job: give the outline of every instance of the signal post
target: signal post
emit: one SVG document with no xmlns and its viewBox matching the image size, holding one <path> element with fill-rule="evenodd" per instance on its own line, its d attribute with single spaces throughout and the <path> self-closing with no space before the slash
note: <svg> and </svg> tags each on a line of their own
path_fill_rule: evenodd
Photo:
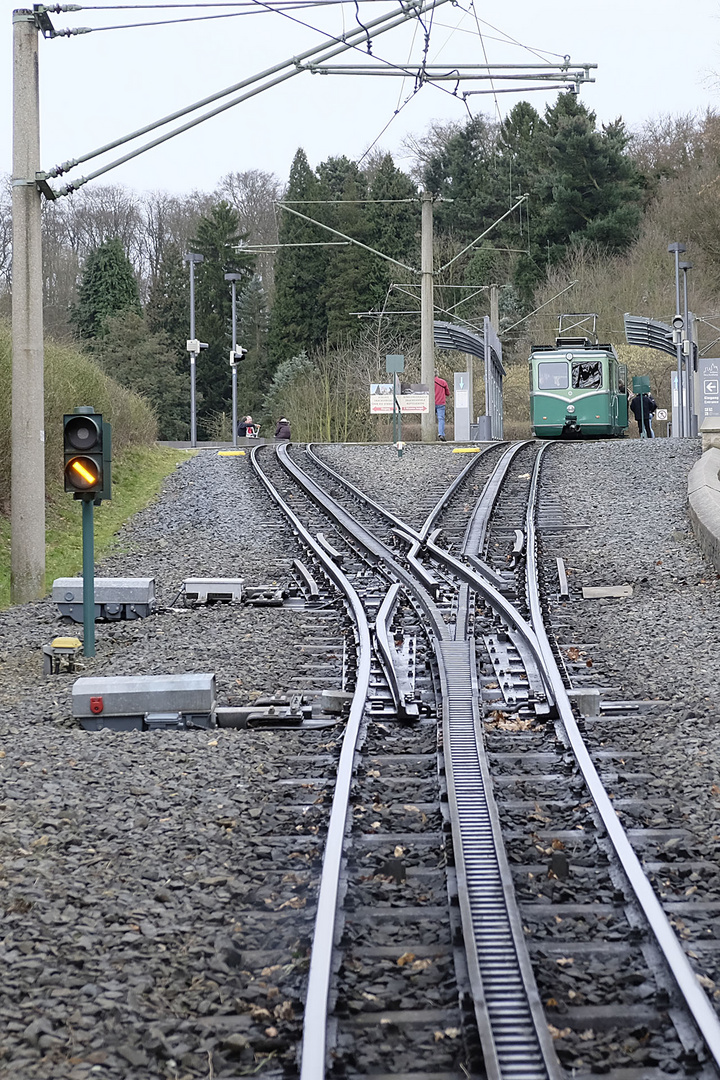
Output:
<svg viewBox="0 0 720 1080">
<path fill-rule="evenodd" d="M 64 489 L 82 502 L 83 582 L 83 655 L 95 656 L 94 540 L 94 506 L 111 497 L 111 426 L 89 406 L 81 406 L 63 417 L 64 469 Z"/>
</svg>

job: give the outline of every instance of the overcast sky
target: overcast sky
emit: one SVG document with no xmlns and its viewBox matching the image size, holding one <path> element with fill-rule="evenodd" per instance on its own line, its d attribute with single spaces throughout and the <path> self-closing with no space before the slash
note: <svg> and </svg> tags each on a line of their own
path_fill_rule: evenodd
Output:
<svg viewBox="0 0 720 1080">
<path fill-rule="evenodd" d="M 427 62 L 453 66 L 459 63 L 533 63 L 569 54 L 573 63 L 597 63 L 596 83 L 582 88 L 581 98 L 606 123 L 621 115 L 631 128 L 657 115 L 720 108 L 720 0 L 602 0 L 516 0 L 508 5 L 477 0 L 476 11 L 464 0 L 459 8 L 447 2 L 434 13 Z M 94 149 L 204 97 L 284 61 L 323 42 L 313 26 L 336 34 L 357 24 L 353 2 L 321 11 L 312 7 L 293 13 L 307 28 L 275 12 L 175 25 L 99 31 L 77 37 L 40 40 L 41 152 L 43 169 Z M 506 114 L 519 99 L 527 98 L 539 109 L 556 98 L 556 91 L 473 96 L 464 101 L 434 86 L 425 86 L 403 106 L 413 89 L 412 81 L 386 77 L 320 76 L 303 72 L 106 174 L 95 182 L 123 184 L 138 191 L 160 189 L 181 193 L 197 188 L 210 191 L 226 172 L 265 169 L 285 181 L 296 148 L 304 147 L 313 166 L 332 154 L 359 158 L 392 120 L 377 144 L 403 166 L 402 143 L 408 134 L 421 135 L 431 121 L 462 120 L 479 111 Z M 89 10 L 52 16 L 54 27 L 103 27 L 212 13 L 202 10 Z M 3 73 L 0 85 L 0 171 L 10 172 L 12 97 L 12 5 L 5 3 L 2 27 Z M 420 57 L 423 33 L 414 23 L 376 38 L 372 49 L 375 60 L 402 63 Z M 396 4 L 360 2 L 360 18 L 364 24 L 395 8 Z M 76 170 L 82 175 L 126 152 L 125 148 Z M 339 57 L 336 63 L 368 62 L 366 49 Z M 510 37 L 528 48 L 507 44 Z"/>
</svg>

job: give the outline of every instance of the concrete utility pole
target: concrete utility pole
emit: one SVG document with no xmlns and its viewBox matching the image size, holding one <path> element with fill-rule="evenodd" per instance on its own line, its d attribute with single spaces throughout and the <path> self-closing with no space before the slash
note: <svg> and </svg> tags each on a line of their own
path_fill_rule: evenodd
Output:
<svg viewBox="0 0 720 1080">
<path fill-rule="evenodd" d="M 499 289 L 497 284 L 490 284 L 490 320 L 496 333 L 499 334 Z"/>
<path fill-rule="evenodd" d="M 196 431 L 196 361 L 200 351 L 201 343 L 195 338 L 195 290 L 194 269 L 195 265 L 204 261 L 204 255 L 190 252 L 185 254 L 184 261 L 189 263 L 190 271 L 190 339 L 187 343 L 187 348 L 190 356 L 191 372 L 191 447 L 195 448 L 197 444 Z"/>
<path fill-rule="evenodd" d="M 236 273 L 226 273 L 223 278 L 231 283 L 232 325 L 231 371 L 232 375 L 232 441 L 233 447 L 237 447 L 238 436 L 237 431 L 238 422 L 237 411 L 237 336 L 236 329 L 237 317 L 236 294 L 236 282 L 243 280 L 243 275 Z"/>
<path fill-rule="evenodd" d="M 683 367 L 682 334 L 676 334 L 677 339 L 676 344 L 677 374 L 678 386 L 678 432 L 673 431 L 673 435 L 679 437 L 686 437 L 688 433 L 686 426 L 686 392 Z M 676 318 L 682 321 L 684 327 L 684 320 L 681 313 L 680 298 L 680 279 L 679 256 L 686 252 L 686 246 L 677 242 L 668 246 L 668 252 L 674 255 L 675 263 L 676 293 Z"/>
<path fill-rule="evenodd" d="M 13 603 L 23 603 L 45 594 L 44 364 L 42 293 L 41 196 L 36 183 L 36 174 L 40 169 L 39 117 L 38 31 L 32 10 L 20 9 L 13 12 L 13 150 L 12 203 L 13 242 L 12 321 L 13 355 L 12 359 L 11 554 L 11 596 Z"/>
<path fill-rule="evenodd" d="M 433 442 L 435 438 L 435 404 L 434 389 L 435 367 L 434 334 L 433 241 L 433 215 L 432 194 L 423 191 L 421 207 L 422 216 L 421 221 L 421 382 L 428 384 L 430 407 L 428 414 L 421 414 L 421 436 L 423 442 Z"/>
<path fill-rule="evenodd" d="M 684 342 L 683 349 L 687 348 L 685 355 L 685 364 L 687 388 L 686 415 L 686 436 L 691 437 L 697 435 L 694 412 L 694 357 L 692 315 L 689 311 L 688 302 L 688 286 L 687 271 L 693 268 L 693 264 L 686 262 L 679 262 L 679 268 L 683 273 L 684 307 L 683 311 L 684 325 Z"/>
</svg>

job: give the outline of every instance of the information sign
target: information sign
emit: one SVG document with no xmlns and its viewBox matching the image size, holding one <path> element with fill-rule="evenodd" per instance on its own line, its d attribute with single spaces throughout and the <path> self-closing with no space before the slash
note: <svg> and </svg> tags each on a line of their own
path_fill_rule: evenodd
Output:
<svg viewBox="0 0 720 1080">
<path fill-rule="evenodd" d="M 420 414 L 429 412 L 429 392 L 427 384 L 400 384 L 400 392 L 397 399 L 397 407 L 402 414 Z M 372 414 L 392 414 L 394 410 L 393 401 L 393 387 L 391 383 L 376 383 L 370 385 L 370 410 Z"/>
<path fill-rule="evenodd" d="M 720 416 L 720 359 L 706 358 L 700 358 L 698 362 L 698 373 L 701 399 L 699 413 L 699 421 L 702 425 L 703 419 Z"/>
</svg>

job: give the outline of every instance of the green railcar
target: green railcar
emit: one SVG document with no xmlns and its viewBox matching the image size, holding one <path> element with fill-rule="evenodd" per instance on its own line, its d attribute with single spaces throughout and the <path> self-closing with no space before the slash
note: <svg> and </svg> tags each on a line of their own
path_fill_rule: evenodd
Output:
<svg viewBox="0 0 720 1080">
<path fill-rule="evenodd" d="M 628 425 L 627 367 L 620 362 L 612 345 L 601 345 L 585 337 L 557 337 L 554 346 L 533 346 L 529 361 L 531 422 L 535 436 L 549 438 L 605 438 L 622 436 Z"/>
</svg>

